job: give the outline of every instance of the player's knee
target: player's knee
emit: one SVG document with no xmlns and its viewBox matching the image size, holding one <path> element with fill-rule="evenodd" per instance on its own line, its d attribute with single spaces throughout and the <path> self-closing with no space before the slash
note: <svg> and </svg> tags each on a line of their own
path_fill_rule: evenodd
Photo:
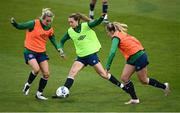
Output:
<svg viewBox="0 0 180 113">
<path fill-rule="evenodd" d="M 36 75 L 40 72 L 40 68 L 39 67 L 34 69 L 33 70 L 34 74 Z"/>
</svg>

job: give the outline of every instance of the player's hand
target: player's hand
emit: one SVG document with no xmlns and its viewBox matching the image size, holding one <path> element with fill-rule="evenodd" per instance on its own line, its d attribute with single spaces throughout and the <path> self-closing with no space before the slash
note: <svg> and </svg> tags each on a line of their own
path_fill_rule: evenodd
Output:
<svg viewBox="0 0 180 113">
<path fill-rule="evenodd" d="M 105 70 L 107 74 L 110 73 L 110 70 L 105 69 Z"/>
<path fill-rule="evenodd" d="M 65 54 L 62 48 L 59 48 L 58 51 L 60 56 L 65 59 Z"/>
<path fill-rule="evenodd" d="M 15 18 L 13 17 L 12 16 L 10 20 L 11 24 L 14 24 L 15 22 Z"/>
<path fill-rule="evenodd" d="M 102 13 L 101 16 L 103 19 L 106 15 L 106 13 Z"/>
</svg>

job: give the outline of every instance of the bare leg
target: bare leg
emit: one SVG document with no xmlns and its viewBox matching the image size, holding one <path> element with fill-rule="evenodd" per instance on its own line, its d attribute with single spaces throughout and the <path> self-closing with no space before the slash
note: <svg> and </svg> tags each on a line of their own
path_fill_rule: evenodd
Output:
<svg viewBox="0 0 180 113">
<path fill-rule="evenodd" d="M 135 104 L 139 103 L 139 99 L 137 98 L 133 83 L 130 81 L 131 76 L 132 76 L 135 71 L 135 66 L 129 65 L 130 64 L 125 64 L 121 77 L 121 80 L 124 82 L 125 86 L 125 91 L 130 95 L 132 99 L 124 104 Z"/>
<path fill-rule="evenodd" d="M 28 79 L 24 86 L 23 91 L 24 94 L 27 95 L 29 94 L 29 90 L 32 83 L 36 77 L 40 70 L 39 65 L 36 60 L 37 59 L 32 59 L 28 61 L 28 63 L 32 70 L 29 75 Z"/>
<path fill-rule="evenodd" d="M 40 79 L 39 84 L 38 90 L 35 97 L 38 99 L 42 100 L 46 100 L 49 98 L 44 97 L 42 93 L 43 93 L 43 91 L 47 84 L 49 76 L 49 69 L 48 62 L 49 61 L 45 60 L 39 63 L 39 64 L 41 71 L 43 75 L 44 76 Z"/>
<path fill-rule="evenodd" d="M 111 74 L 106 72 L 100 62 L 98 63 L 94 66 L 94 68 L 96 71 L 102 78 L 107 79 L 112 83 L 119 87 L 123 88 L 125 86 L 120 82 Z"/>
<path fill-rule="evenodd" d="M 144 67 L 144 68 L 137 72 L 138 77 L 141 83 L 145 85 L 151 85 L 151 86 L 163 89 L 165 92 L 166 97 L 170 91 L 169 90 L 169 84 L 168 83 L 164 83 L 164 84 L 160 82 L 155 79 L 151 78 L 148 78 L 147 73 L 147 67 Z"/>
<path fill-rule="evenodd" d="M 74 80 L 74 79 L 77 74 L 84 66 L 85 65 L 78 61 L 75 61 L 72 66 L 69 72 L 69 74 L 64 85 L 65 86 L 66 86 L 69 90 L 73 84 Z"/>
</svg>

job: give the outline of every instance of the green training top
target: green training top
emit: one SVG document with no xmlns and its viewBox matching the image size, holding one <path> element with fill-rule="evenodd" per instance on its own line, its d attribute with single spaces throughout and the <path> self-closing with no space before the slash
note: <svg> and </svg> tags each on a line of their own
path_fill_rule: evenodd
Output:
<svg viewBox="0 0 180 113">
<path fill-rule="evenodd" d="M 65 33 L 65 34 L 61 40 L 60 43 L 60 47 L 63 48 L 64 44 L 67 40 L 72 39 L 74 43 L 76 49 L 76 53 L 79 57 L 83 57 L 99 51 L 99 50 L 101 47 L 101 46 L 94 31 L 90 28 L 92 28 L 98 25 L 102 22 L 104 17 L 100 17 L 100 18 L 95 20 L 91 22 L 87 22 L 80 24 L 75 28 L 73 29 L 74 28 L 69 28 L 67 33 Z"/>
<path fill-rule="evenodd" d="M 27 30 L 32 31 L 34 28 L 35 21 L 33 20 L 30 21 L 22 23 L 18 23 L 16 22 L 12 23 L 13 26 L 18 29 L 23 30 Z M 50 40 L 53 45 L 56 49 L 60 48 L 59 45 L 59 43 L 58 45 L 55 39 L 55 36 L 53 35 L 50 37 L 49 38 Z M 49 30 L 51 27 L 52 26 L 47 26 L 43 24 L 41 19 L 40 18 L 40 22 L 41 24 L 43 29 L 45 30 Z M 25 48 L 24 52 L 28 52 L 30 50 L 27 51 Z"/>
<path fill-rule="evenodd" d="M 101 47 L 99 40 L 98 40 L 95 32 L 88 26 L 87 22 L 83 23 L 81 25 L 81 32 L 79 33 L 75 32 L 73 28 L 69 28 L 68 31 L 69 36 L 70 36 L 74 43 L 76 51 L 76 53 L 79 57 L 83 57 L 91 54 L 94 53 L 98 52 Z"/>
</svg>

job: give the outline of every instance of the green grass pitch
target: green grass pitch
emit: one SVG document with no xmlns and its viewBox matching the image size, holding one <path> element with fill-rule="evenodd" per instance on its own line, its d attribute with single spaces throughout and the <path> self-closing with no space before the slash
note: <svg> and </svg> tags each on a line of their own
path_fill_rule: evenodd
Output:
<svg viewBox="0 0 180 113">
<path fill-rule="evenodd" d="M 69 26 L 67 20 L 69 15 L 74 12 L 80 12 L 88 15 L 89 9 L 89 0 L 2 0 L 0 4 L 0 67 L 0 112 L 82 112 L 176 112 L 180 111 L 180 89 L 179 85 L 180 79 L 180 0 L 109 0 L 108 16 L 110 21 L 119 21 L 125 23 L 129 26 L 129 34 L 133 35 L 139 39 L 146 49 L 150 63 L 148 67 L 148 72 L 150 77 L 155 78 L 163 82 L 169 82 L 171 87 L 171 94 L 167 97 L 164 96 L 163 91 L 149 86 L 142 86 L 134 73 L 133 77 L 132 77 L 137 93 L 140 99 L 141 103 L 137 105 L 124 105 L 125 101 L 129 100 L 129 96 L 120 89 L 98 76 L 93 69 L 89 66 L 81 71 L 76 78 L 74 85 L 71 89 L 69 98 L 61 100 L 55 100 L 51 99 L 51 96 L 59 86 L 63 85 L 69 70 L 76 56 L 74 47 L 72 41 L 65 42 L 65 51 L 67 56 L 67 60 L 61 59 L 56 51 L 49 41 L 47 45 L 47 52 L 50 58 L 49 64 L 51 75 L 44 93 L 49 99 L 48 101 L 39 101 L 34 98 L 36 92 L 40 76 L 33 83 L 28 96 L 24 96 L 22 93 L 22 89 L 24 84 L 27 79 L 30 68 L 24 63 L 23 52 L 23 47 L 25 35 L 25 31 L 17 30 L 10 25 L 10 18 L 13 17 L 19 22 L 23 22 L 37 18 L 41 15 L 41 8 L 50 7 L 56 15 L 54 21 L 53 26 L 55 30 L 55 35 L 58 41 L 60 40 L 63 35 L 67 30 Z M 103 24 L 95 28 L 98 37 L 103 47 L 99 53 L 100 60 L 104 66 L 110 47 L 111 42 L 105 31 Z M 119 79 L 125 62 L 124 59 L 118 51 L 113 62 L 111 72 Z M 95 16 L 98 17 L 101 13 L 101 0 L 99 0 L 95 9 Z"/>
</svg>

